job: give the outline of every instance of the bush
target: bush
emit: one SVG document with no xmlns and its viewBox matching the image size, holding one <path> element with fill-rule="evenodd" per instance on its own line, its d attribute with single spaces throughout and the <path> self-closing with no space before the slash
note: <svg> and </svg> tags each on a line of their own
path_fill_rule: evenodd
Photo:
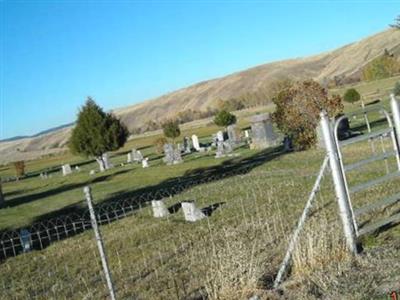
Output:
<svg viewBox="0 0 400 300">
<path fill-rule="evenodd" d="M 214 122 L 217 126 L 226 127 L 228 126 L 236 123 L 236 116 L 232 114 L 225 110 L 221 110 L 221 111 L 217 113 L 214 119 Z"/>
<path fill-rule="evenodd" d="M 396 82 L 395 86 L 394 87 L 393 92 L 395 96 L 400 96 L 400 82 Z"/>
<path fill-rule="evenodd" d="M 273 99 L 276 109 L 272 116 L 273 120 L 281 131 L 292 139 L 295 150 L 304 150 L 309 148 L 316 144 L 317 137 L 316 134 L 316 128 L 319 122 L 319 115 L 322 110 L 326 110 L 331 117 L 335 116 L 343 110 L 343 106 L 340 97 L 336 95 L 329 97 L 326 89 L 316 82 L 308 79 L 307 81 L 294 83 L 277 94 Z"/>
<path fill-rule="evenodd" d="M 360 100 L 361 98 L 360 94 L 359 93 L 356 89 L 352 88 L 349 88 L 345 93 L 343 98 L 345 99 L 343 100 L 349 103 L 354 103 Z"/>
<path fill-rule="evenodd" d="M 159 137 L 161 138 L 157 138 L 154 142 L 154 144 L 155 150 L 157 154 L 162 154 L 164 150 L 164 146 L 167 142 L 167 139 L 163 137 Z"/>
<path fill-rule="evenodd" d="M 24 161 L 17 161 L 13 163 L 15 164 L 14 165 L 16 173 L 17 178 L 21 177 L 25 175 L 25 165 Z"/>
<path fill-rule="evenodd" d="M 169 120 L 163 124 L 163 130 L 165 137 L 170 138 L 174 141 L 179 135 L 180 137 L 180 131 L 179 124 L 177 120 Z"/>
</svg>

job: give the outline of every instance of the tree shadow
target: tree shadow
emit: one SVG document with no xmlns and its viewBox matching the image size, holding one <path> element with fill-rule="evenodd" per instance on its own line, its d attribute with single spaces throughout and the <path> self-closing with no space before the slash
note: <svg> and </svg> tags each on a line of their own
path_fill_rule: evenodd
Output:
<svg viewBox="0 0 400 300">
<path fill-rule="evenodd" d="M 387 119 L 385 117 L 369 122 L 370 123 L 370 127 L 372 128 L 386 124 L 387 126 Z M 363 132 L 368 130 L 368 129 L 366 124 L 362 124 L 351 128 L 352 131 L 359 131 Z"/>
<path fill-rule="evenodd" d="M 33 202 L 40 199 L 52 196 L 74 189 L 83 187 L 89 184 L 91 184 L 106 181 L 116 176 L 129 172 L 131 170 L 122 170 L 117 172 L 97 177 L 80 183 L 68 184 L 52 189 L 41 192 L 22 196 L 13 198 L 8 201 L 6 198 L 5 207 L 13 207 L 24 204 L 28 203 Z"/>
</svg>

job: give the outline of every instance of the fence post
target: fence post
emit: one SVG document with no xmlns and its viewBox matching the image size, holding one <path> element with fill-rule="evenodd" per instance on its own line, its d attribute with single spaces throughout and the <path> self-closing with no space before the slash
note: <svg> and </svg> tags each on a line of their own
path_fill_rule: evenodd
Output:
<svg viewBox="0 0 400 300">
<path fill-rule="evenodd" d="M 321 119 L 320 121 L 327 153 L 329 157 L 330 168 L 331 168 L 335 191 L 338 202 L 340 214 L 343 226 L 346 242 L 348 248 L 353 254 L 357 254 L 356 240 L 355 235 L 355 230 L 354 226 L 350 207 L 350 203 L 346 191 L 344 179 L 341 170 L 337 148 L 337 146 L 334 140 L 330 121 L 328 116 L 326 112 L 322 111 L 320 114 Z"/>
<path fill-rule="evenodd" d="M 276 288 L 281 284 L 282 280 L 286 273 L 294 251 L 299 237 L 308 216 L 312 207 L 314 199 L 317 193 L 320 188 L 321 181 L 325 172 L 329 159 L 327 155 L 323 162 L 312 190 L 310 194 L 302 214 L 299 220 L 296 228 L 290 240 L 288 248 L 277 275 L 274 282 L 274 288 Z"/>
<path fill-rule="evenodd" d="M 391 101 L 390 101 L 392 113 L 394 124 L 396 134 L 396 138 L 398 147 L 397 149 L 400 149 L 400 105 L 396 98 L 394 94 L 391 94 L 390 97 L 391 97 Z"/>
<path fill-rule="evenodd" d="M 111 299 L 111 300 L 115 300 L 115 294 L 112 280 L 108 265 L 107 258 L 105 252 L 101 234 L 99 230 L 95 214 L 92 203 L 92 199 L 91 190 L 89 186 L 85 186 L 87 187 L 84 187 L 84 193 L 87 201 L 93 230 L 94 230 L 97 243 L 102 263 L 103 269 L 106 279 Z"/>
</svg>

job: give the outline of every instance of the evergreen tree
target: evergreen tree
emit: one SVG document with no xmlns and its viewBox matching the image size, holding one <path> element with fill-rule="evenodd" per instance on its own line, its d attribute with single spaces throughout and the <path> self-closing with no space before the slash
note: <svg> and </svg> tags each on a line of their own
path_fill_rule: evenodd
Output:
<svg viewBox="0 0 400 300">
<path fill-rule="evenodd" d="M 395 23 L 390 25 L 392 28 L 400 29 L 400 15 L 395 19 Z"/>
<path fill-rule="evenodd" d="M 117 150 L 125 144 L 129 133 L 125 125 L 120 122 L 115 116 L 110 113 L 105 113 L 95 102 L 92 98 L 88 97 L 88 98 L 84 106 L 80 109 L 76 125 L 72 132 L 72 133 L 69 143 L 69 147 L 72 153 L 86 156 L 87 157 L 94 157 L 100 165 L 100 170 L 105 170 L 105 165 L 102 156 L 105 152 Z"/>
<path fill-rule="evenodd" d="M 354 103 L 360 100 L 361 98 L 361 97 L 359 93 L 356 89 L 353 88 L 349 88 L 345 93 L 343 97 L 346 102 L 350 103 Z"/>
<path fill-rule="evenodd" d="M 225 110 L 220 110 L 216 115 L 214 119 L 214 123 L 218 126 L 224 127 L 226 128 L 228 126 L 236 123 L 236 116 L 232 114 Z"/>
</svg>

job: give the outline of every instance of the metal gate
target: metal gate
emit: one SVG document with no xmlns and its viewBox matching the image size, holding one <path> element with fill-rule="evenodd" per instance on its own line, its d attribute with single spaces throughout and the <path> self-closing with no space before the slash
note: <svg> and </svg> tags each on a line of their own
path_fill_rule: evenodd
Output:
<svg viewBox="0 0 400 300">
<path fill-rule="evenodd" d="M 340 165 L 340 171 L 343 178 L 344 186 L 351 213 L 355 233 L 357 237 L 374 231 L 381 227 L 391 223 L 400 221 L 400 211 L 386 218 L 382 218 L 370 224 L 360 228 L 356 218 L 361 216 L 377 209 L 387 207 L 400 201 L 400 192 L 367 204 L 354 210 L 351 199 L 353 195 L 359 192 L 364 191 L 372 187 L 395 179 L 400 177 L 400 135 L 399 104 L 393 95 L 391 95 L 391 104 L 393 120 L 387 110 L 382 107 L 374 107 L 350 114 L 342 116 L 336 120 L 333 127 L 334 143 L 336 147 L 338 161 Z M 386 171 L 385 175 L 353 186 L 349 186 L 347 172 L 360 168 L 378 161 L 385 161 Z M 352 117 L 360 114 L 364 116 L 368 133 L 340 141 L 338 132 L 339 126 L 344 119 L 348 117 Z M 362 142 L 369 141 L 373 155 L 367 158 L 345 165 L 343 158 L 342 149 L 347 146 Z M 383 116 L 386 121 L 387 127 L 375 131 L 371 131 L 371 127 L 369 123 L 367 115 L 372 112 L 378 112 Z M 391 157 L 395 158 L 397 166 L 395 171 L 390 172 L 388 162 Z M 393 151 L 386 151 L 384 144 L 384 139 L 388 139 L 392 145 Z M 377 139 L 381 146 L 381 151 L 377 150 L 374 143 Z"/>
</svg>

